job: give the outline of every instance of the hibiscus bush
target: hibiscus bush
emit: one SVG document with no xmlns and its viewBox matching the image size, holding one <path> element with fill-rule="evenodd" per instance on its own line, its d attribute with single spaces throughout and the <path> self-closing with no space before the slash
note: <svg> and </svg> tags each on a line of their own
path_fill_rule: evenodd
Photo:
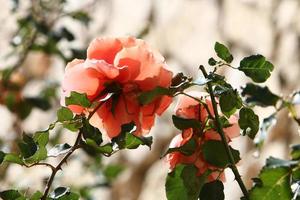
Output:
<svg viewBox="0 0 300 200">
<path fill-rule="evenodd" d="M 31 8 L 32 13 L 19 20 L 20 26 L 17 35 L 26 43 L 12 44 L 25 55 L 27 50 L 38 51 L 59 56 L 66 64 L 64 76 L 61 86 L 60 105 L 56 113 L 56 120 L 45 130 L 40 130 L 32 134 L 24 132 L 15 151 L 0 150 L 0 164 L 4 167 L 12 164 L 30 168 L 41 166 L 48 168 L 50 172 L 43 191 L 38 191 L 34 188 L 30 188 L 30 192 L 13 188 L 0 192 L 0 197 L 5 200 L 55 200 L 66 200 L 91 199 L 86 195 L 88 188 L 72 188 L 55 184 L 55 179 L 75 151 L 82 151 L 91 156 L 97 163 L 102 156 L 109 157 L 125 149 L 135 149 L 142 145 L 148 146 L 151 152 L 152 141 L 151 130 L 155 125 L 156 116 L 169 115 L 165 112 L 172 103 L 176 105 L 172 115 L 168 116 L 173 122 L 164 126 L 174 126 L 178 133 L 170 143 L 169 147 L 161 155 L 169 169 L 165 183 L 166 199 L 171 200 L 221 200 L 225 198 L 224 194 L 225 170 L 231 170 L 242 193 L 241 199 L 246 200 L 295 200 L 300 199 L 300 144 L 293 144 L 290 148 L 290 160 L 269 157 L 257 177 L 253 177 L 253 188 L 247 188 L 244 183 L 245 179 L 238 169 L 245 161 L 240 155 L 239 149 L 234 149 L 231 145 L 232 140 L 239 137 L 247 137 L 258 150 L 263 146 L 267 131 L 276 119 L 277 113 L 285 109 L 296 124 L 300 126 L 300 120 L 297 115 L 295 107 L 299 102 L 300 92 L 297 91 L 286 97 L 274 93 L 262 84 L 270 77 L 275 66 L 262 55 L 250 55 L 242 59 L 237 67 L 232 65 L 234 57 L 228 48 L 223 44 L 218 42 L 214 44 L 215 57 L 208 58 L 208 64 L 196 66 L 200 74 L 194 79 L 188 74 L 172 72 L 172 67 L 167 64 L 163 55 L 149 45 L 146 41 L 132 37 L 103 37 L 92 40 L 86 50 L 70 49 L 71 55 L 67 56 L 57 48 L 62 39 L 73 40 L 73 34 L 65 28 L 53 31 L 54 20 L 47 24 L 43 19 L 37 19 L 33 13 L 37 12 L 34 3 Z M 23 58 L 10 68 L 1 71 L 0 103 L 5 105 L 21 119 L 25 119 L 35 107 L 46 111 L 52 106 L 51 102 L 55 96 L 56 85 L 44 89 L 38 97 L 24 97 L 21 93 L 23 82 L 16 78 L 15 72 Z M 241 76 L 247 76 L 248 83 L 235 89 L 219 71 L 223 68 L 229 68 L 239 71 Z M 58 139 L 49 136 L 59 127 L 75 133 L 75 140 L 60 144 Z M 111 166 L 104 173 L 109 183 L 123 168 L 119 166 Z M 74 12 L 64 15 L 88 24 L 89 17 L 85 12 Z M 267 106 L 275 111 L 271 115 L 263 119 L 256 114 L 253 109 L 258 107 L 264 110 Z M 37 38 L 46 38 L 42 43 L 35 42 Z M 48 161 L 54 157 L 60 161 L 55 163 Z M 53 12 L 49 7 L 49 12 L 45 15 Z M 99 169 L 104 165 L 98 164 Z"/>
</svg>

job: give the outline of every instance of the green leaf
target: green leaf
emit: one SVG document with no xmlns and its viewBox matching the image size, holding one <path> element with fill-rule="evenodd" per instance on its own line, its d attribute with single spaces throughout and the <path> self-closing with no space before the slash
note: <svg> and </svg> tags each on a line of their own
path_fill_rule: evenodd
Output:
<svg viewBox="0 0 300 200">
<path fill-rule="evenodd" d="M 201 124 L 199 120 L 193 119 L 188 119 L 179 117 L 179 116 L 174 115 L 173 114 L 172 119 L 174 126 L 180 130 L 184 130 L 190 128 L 199 129 L 201 128 Z"/>
<path fill-rule="evenodd" d="M 103 141 L 102 137 L 102 133 L 100 132 L 98 128 L 91 126 L 88 120 L 84 119 L 83 120 L 83 128 L 82 126 L 83 135 L 84 139 L 88 139 L 88 138 L 96 142 L 97 145 L 100 145 Z"/>
<path fill-rule="evenodd" d="M 13 153 L 9 153 L 7 154 L 6 154 L 4 158 L 4 162 L 14 163 L 18 164 L 23 165 L 24 163 L 20 157 L 18 156 L 20 155 L 11 154 Z"/>
<path fill-rule="evenodd" d="M 71 148 L 71 146 L 69 144 L 65 143 L 63 144 L 57 144 L 52 148 L 49 150 L 47 155 L 49 156 L 47 157 L 56 157 L 63 154 L 67 153 Z"/>
<path fill-rule="evenodd" d="M 102 146 L 98 146 L 96 142 L 94 140 L 87 138 L 86 140 L 86 144 L 91 147 L 94 148 L 92 149 L 98 153 L 105 154 L 106 154 L 110 155 L 113 151 L 113 148 L 112 143 L 108 143 Z"/>
<path fill-rule="evenodd" d="M 254 82 L 256 82 L 261 83 L 266 81 L 270 76 L 274 68 L 273 64 L 268 61 L 267 61 L 265 57 L 261 55 L 253 55 L 243 59 L 240 63 L 239 70 L 244 72 L 246 76 L 250 77 Z"/>
<path fill-rule="evenodd" d="M 218 180 L 216 180 L 205 184 L 202 188 L 200 195 L 200 199 L 203 200 L 224 200 L 225 196 L 224 195 L 224 187 L 222 182 Z"/>
<path fill-rule="evenodd" d="M 214 58 L 210 57 L 212 58 L 209 58 L 208 63 L 210 66 L 214 66 L 218 63 L 217 62 Z"/>
<path fill-rule="evenodd" d="M 68 121 L 73 119 L 73 115 L 72 111 L 68 108 L 67 107 L 64 107 L 60 108 L 57 112 L 57 117 L 59 122 L 61 122 Z"/>
<path fill-rule="evenodd" d="M 134 123 L 130 123 L 128 124 L 123 124 L 121 127 L 121 133 L 116 137 L 112 138 L 112 142 L 117 144 L 120 150 L 125 148 L 130 149 L 135 149 L 141 145 L 147 145 L 150 149 L 153 141 L 152 137 L 135 136 L 134 133 L 134 132 L 136 129 L 136 127 Z"/>
<path fill-rule="evenodd" d="M 300 144 L 295 144 L 290 146 L 291 150 L 291 153 L 290 154 L 293 160 L 299 160 L 300 158 Z M 1 158 L 0 160 L 1 162 Z"/>
<path fill-rule="evenodd" d="M 275 106 L 278 101 L 281 98 L 270 91 L 268 87 L 261 87 L 261 86 L 250 83 L 248 83 L 243 89 L 242 87 L 243 90 L 241 94 L 246 97 L 246 101 L 247 103 L 251 103 L 255 105 L 264 106 L 262 107 L 271 106 Z"/>
<path fill-rule="evenodd" d="M 227 155 L 226 150 L 222 141 L 216 140 L 208 140 L 203 144 L 202 149 L 203 154 L 204 158 L 208 163 L 217 167 L 224 168 L 226 168 L 230 163 L 230 162 Z M 235 150 L 234 149 L 230 147 L 230 151 L 232 152 L 235 163 L 236 163 L 240 160 L 239 151 Z"/>
<path fill-rule="evenodd" d="M 25 200 L 24 196 L 21 194 L 16 190 L 8 190 L 0 192 L 0 197 L 4 200 L 19 200 L 23 199 Z"/>
<path fill-rule="evenodd" d="M 34 141 L 41 147 L 45 147 L 47 144 L 49 140 L 49 132 L 47 131 L 42 131 L 40 132 L 36 132 L 34 136 L 33 137 Z"/>
<path fill-rule="evenodd" d="M 47 157 L 47 150 L 44 146 L 40 146 L 38 150 L 35 153 L 35 154 L 30 157 L 25 159 L 26 163 L 35 163 L 46 159 Z"/>
<path fill-rule="evenodd" d="M 290 172 L 289 168 L 281 167 L 277 167 L 279 168 L 263 168 L 263 169 L 260 173 L 259 178 L 261 181 L 260 180 L 260 184 L 255 184 L 253 188 L 251 189 L 249 193 L 250 197 L 250 200 L 283 200 L 287 200 L 292 198 L 292 194 L 290 184 Z"/>
<path fill-rule="evenodd" d="M 66 187 L 56 187 L 54 191 L 50 193 L 49 197 L 53 199 L 60 199 L 58 198 L 62 197 L 70 192 L 70 188 Z"/>
<path fill-rule="evenodd" d="M 218 42 L 216 42 L 214 48 L 217 55 L 217 56 L 228 63 L 231 63 L 233 59 L 233 57 L 230 52 L 228 48 L 224 45 Z"/>
<path fill-rule="evenodd" d="M 169 148 L 167 151 L 164 155 L 164 156 L 170 153 L 175 152 L 179 152 L 187 156 L 189 156 L 193 154 L 195 152 L 197 144 L 195 140 L 196 139 L 190 139 L 189 141 L 182 146 L 173 148 Z"/>
<path fill-rule="evenodd" d="M 0 151 L 0 166 L 4 160 L 6 154 L 2 151 Z"/>
<path fill-rule="evenodd" d="M 34 97 L 28 97 L 23 100 L 28 104 L 29 104 L 33 107 L 35 107 L 45 111 L 50 109 L 51 108 L 51 104 L 50 104 L 49 100 L 45 99 L 46 98 Z"/>
<path fill-rule="evenodd" d="M 73 132 L 77 132 L 79 129 L 83 127 L 83 121 L 81 117 L 82 116 L 75 116 L 72 120 L 68 121 L 64 121 L 63 123 L 63 127 Z"/>
<path fill-rule="evenodd" d="M 140 104 L 145 105 L 150 103 L 155 100 L 155 99 L 164 95 L 172 95 L 170 89 L 158 86 L 159 87 L 154 88 L 154 89 L 149 91 L 143 92 L 138 96 L 138 100 Z"/>
<path fill-rule="evenodd" d="M 79 200 L 80 196 L 78 194 L 70 192 L 71 193 L 68 193 L 57 199 L 58 200 Z"/>
<path fill-rule="evenodd" d="M 207 177 L 210 173 L 210 171 L 206 171 L 202 176 L 197 176 L 198 170 L 195 166 L 191 165 L 177 165 L 174 170 L 168 174 L 166 181 L 165 187 L 168 200 L 197 200 L 200 193 L 201 189 L 205 182 Z"/>
<path fill-rule="evenodd" d="M 219 100 L 220 106 L 222 113 L 228 117 L 235 113 L 237 109 L 241 108 L 242 104 L 242 101 L 236 90 L 228 90 L 222 93 Z"/>
<path fill-rule="evenodd" d="M 31 156 L 36 152 L 38 148 L 34 140 L 31 136 L 27 135 L 24 132 L 23 135 L 22 141 L 18 142 L 18 146 L 20 150 L 21 155 L 25 158 L 27 158 Z"/>
<path fill-rule="evenodd" d="M 121 165 L 117 165 L 115 164 L 113 165 L 109 165 L 105 168 L 103 172 L 107 180 L 111 182 L 113 180 L 125 169 L 125 167 Z"/>
<path fill-rule="evenodd" d="M 259 129 L 259 117 L 254 113 L 252 109 L 248 108 L 242 108 L 239 113 L 239 118 L 238 122 L 240 127 L 243 131 L 243 134 L 248 136 L 252 139 L 254 139 Z"/>
<path fill-rule="evenodd" d="M 71 105 L 78 105 L 84 107 L 90 107 L 91 103 L 87 97 L 87 95 L 85 94 L 77 93 L 79 92 L 72 91 L 70 96 L 65 98 L 65 100 L 66 106 Z"/>
<path fill-rule="evenodd" d="M 43 195 L 40 191 L 35 192 L 31 197 L 30 200 L 40 200 Z"/>
<path fill-rule="evenodd" d="M 286 160 L 275 158 L 271 156 L 271 157 L 268 158 L 266 162 L 266 167 L 269 168 L 285 167 L 287 167 L 296 166 L 298 163 L 298 161 L 294 161 Z"/>
</svg>

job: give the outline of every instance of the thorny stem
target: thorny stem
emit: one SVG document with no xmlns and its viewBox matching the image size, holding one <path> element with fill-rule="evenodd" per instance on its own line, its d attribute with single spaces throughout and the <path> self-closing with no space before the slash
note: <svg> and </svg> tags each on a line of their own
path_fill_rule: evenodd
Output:
<svg viewBox="0 0 300 200">
<path fill-rule="evenodd" d="M 50 177 L 47 182 L 44 193 L 41 199 L 42 200 L 46 200 L 48 194 L 55 177 L 56 173 L 60 170 L 62 166 L 72 154 L 74 151 L 80 147 L 79 144 L 81 139 L 82 133 L 82 131 L 80 131 L 78 135 L 74 144 L 70 150 L 63 158 L 56 167 L 52 169 L 52 173 Z"/>
<path fill-rule="evenodd" d="M 211 83 L 208 82 L 207 84 L 209 93 L 211 97 L 211 100 L 215 116 L 215 118 L 217 130 L 220 135 L 230 162 L 230 167 L 235 176 L 235 178 L 239 185 L 244 195 L 245 199 L 249 200 L 249 195 L 247 189 L 244 184 L 242 180 L 238 170 L 235 164 L 234 158 L 227 142 L 220 118 L 218 112 L 217 105 L 213 91 Z M 207 77 L 207 73 L 204 67 L 202 65 L 199 67 L 204 76 Z"/>
<path fill-rule="evenodd" d="M 41 199 L 42 200 L 46 200 L 50 189 L 55 177 L 56 173 L 60 170 L 61 170 L 62 165 L 66 162 L 67 162 L 67 159 L 72 155 L 75 150 L 81 147 L 80 143 L 83 132 L 80 130 L 77 137 L 75 142 L 74 143 L 74 144 L 70 150 L 63 158 L 56 167 L 54 167 L 51 165 L 46 163 L 40 164 L 42 165 L 46 165 L 50 167 L 51 166 L 52 171 L 51 175 L 48 180 L 45 188 L 44 193 Z M 101 105 L 103 105 L 104 102 L 101 102 L 89 115 L 87 119 L 88 120 L 90 119 Z"/>
</svg>

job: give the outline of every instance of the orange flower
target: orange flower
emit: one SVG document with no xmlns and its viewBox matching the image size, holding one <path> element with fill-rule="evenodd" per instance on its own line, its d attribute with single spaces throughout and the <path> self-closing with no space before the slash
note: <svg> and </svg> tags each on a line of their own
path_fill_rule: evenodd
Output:
<svg viewBox="0 0 300 200">
<path fill-rule="evenodd" d="M 64 105 L 64 98 L 70 95 L 71 90 L 81 93 L 86 93 L 90 101 L 96 101 L 104 97 L 107 85 L 115 84 L 120 88 L 115 95 L 117 100 L 110 99 L 101 106 L 91 118 L 90 123 L 94 126 L 105 130 L 107 134 L 110 138 L 116 137 L 120 133 L 122 124 L 133 122 L 137 125 L 136 135 L 142 135 L 148 133 L 154 123 L 155 115 L 161 115 L 170 104 L 172 99 L 168 96 L 164 96 L 157 98 L 152 102 L 146 105 L 140 105 L 137 98 L 141 92 L 148 91 L 153 89 L 158 86 L 167 87 L 171 86 L 172 73 L 166 69 L 167 66 L 162 55 L 158 52 L 150 48 L 150 46 L 142 40 L 131 37 L 125 38 L 98 38 L 93 40 L 90 44 L 87 50 L 87 60 L 74 60 L 67 65 L 62 86 L 63 91 L 61 104 Z M 75 105 L 68 106 L 74 113 L 79 114 L 87 111 L 83 107 Z"/>
<path fill-rule="evenodd" d="M 221 140 L 220 136 L 214 129 L 210 129 L 205 131 L 201 133 L 195 133 L 193 129 L 189 128 L 190 129 L 183 130 L 182 134 L 175 136 L 172 140 L 170 144 L 170 148 L 180 147 L 187 143 L 190 139 L 195 139 L 196 143 L 196 147 L 195 151 L 192 155 L 188 156 L 183 154 L 179 152 L 175 152 L 168 154 L 167 159 L 169 163 L 171 171 L 175 168 L 177 164 L 194 164 L 198 169 L 198 176 L 202 175 L 206 170 L 210 170 L 214 171 L 208 176 L 208 181 L 212 181 L 217 179 L 219 177 L 220 180 L 224 181 L 225 177 L 223 173 L 223 169 L 217 167 L 210 164 L 206 162 L 203 156 L 202 150 L 202 146 L 205 141 L 212 140 Z M 209 116 L 207 111 L 204 106 L 200 104 L 195 100 L 191 98 L 186 96 L 182 96 L 179 101 L 175 109 L 176 111 L 176 115 L 183 118 L 192 119 L 197 119 L 203 124 L 205 123 Z M 223 129 L 229 143 L 231 139 L 240 135 L 240 131 L 239 127 L 237 123 L 237 118 L 233 116 L 228 119 L 232 126 Z M 189 95 L 203 100 L 208 106 L 210 112 L 213 116 L 214 114 L 211 101 L 206 93 L 194 92 L 190 92 Z"/>
</svg>

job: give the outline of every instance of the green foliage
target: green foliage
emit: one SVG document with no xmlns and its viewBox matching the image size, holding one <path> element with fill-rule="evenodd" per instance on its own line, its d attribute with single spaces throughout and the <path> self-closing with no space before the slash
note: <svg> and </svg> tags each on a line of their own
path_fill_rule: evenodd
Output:
<svg viewBox="0 0 300 200">
<path fill-rule="evenodd" d="M 228 63 L 231 63 L 233 59 L 233 57 L 230 52 L 228 48 L 224 45 L 218 42 L 216 42 L 214 47 L 215 51 L 217 54 L 217 56 Z M 213 64 L 212 62 L 211 64 Z"/>
<path fill-rule="evenodd" d="M 256 82 L 261 83 L 266 81 L 270 76 L 274 68 L 273 64 L 268 61 L 267 61 L 265 57 L 261 55 L 251 55 L 253 56 L 245 57 L 240 63 L 239 70 L 244 72 L 246 76 L 250 77 L 254 82 Z"/>
<path fill-rule="evenodd" d="M 293 144 L 295 145 L 291 145 L 291 151 L 290 155 L 291 153 L 291 158 L 294 160 L 299 160 L 300 158 L 300 144 Z"/>
<path fill-rule="evenodd" d="M 87 95 L 86 94 L 82 94 L 74 91 L 72 91 L 70 95 L 70 96 L 65 98 L 65 102 L 67 106 L 70 105 L 78 105 L 84 107 L 90 107 L 91 103 L 87 97 Z"/>
<path fill-rule="evenodd" d="M 73 119 L 73 114 L 71 110 L 66 107 L 61 107 L 57 112 L 57 118 L 59 122 L 61 122 L 68 121 Z"/>
<path fill-rule="evenodd" d="M 259 118 L 254 112 L 251 108 L 242 108 L 239 113 L 239 118 L 238 122 L 240 127 L 243 131 L 243 134 L 249 136 L 249 138 L 254 139 L 259 129 Z"/>
<path fill-rule="evenodd" d="M 275 106 L 278 101 L 281 98 L 270 91 L 268 87 L 262 87 L 258 85 L 256 85 L 252 83 L 247 83 L 243 90 L 241 94 L 246 97 L 246 101 L 247 103 L 251 103 L 255 105 L 264 106 L 262 107 L 271 106 Z"/>
<path fill-rule="evenodd" d="M 70 192 L 70 188 L 66 187 L 60 187 L 56 188 L 53 192 L 51 192 L 49 196 L 51 200 L 79 200 L 79 195 L 72 192 Z"/>
<path fill-rule="evenodd" d="M 184 118 L 174 115 L 173 114 L 172 119 L 174 126 L 180 130 L 184 130 L 190 128 L 199 129 L 201 128 L 201 124 L 199 120 L 193 119 L 188 119 Z"/>
<path fill-rule="evenodd" d="M 228 117 L 235 113 L 237 109 L 241 108 L 242 104 L 242 101 L 237 91 L 235 90 L 230 90 L 230 89 L 221 93 L 219 101 L 222 113 Z"/>
<path fill-rule="evenodd" d="M 9 153 L 7 154 L 6 154 L 3 161 L 5 162 L 14 163 L 21 165 L 25 164 L 24 163 L 22 159 L 21 159 L 19 155 L 14 154 L 10 153 Z"/>
<path fill-rule="evenodd" d="M 168 200 L 197 200 L 199 196 L 201 189 L 204 184 L 207 177 L 210 173 L 210 171 L 206 171 L 202 176 L 197 176 L 198 170 L 195 166 L 191 165 L 177 165 L 174 170 L 168 174 L 166 181 L 165 187 Z"/>
<path fill-rule="evenodd" d="M 200 200 L 224 200 L 225 196 L 224 195 L 224 187 L 222 182 L 218 180 L 216 180 L 205 184 L 202 189 L 200 195 Z"/>
<path fill-rule="evenodd" d="M 217 167 L 224 168 L 225 168 L 230 164 L 228 156 L 226 152 L 226 150 L 222 141 L 216 140 L 207 140 L 202 146 L 202 150 L 204 158 L 208 163 Z M 239 151 L 235 150 L 234 149 L 230 147 L 230 150 L 234 158 L 235 163 L 236 163 L 240 160 Z"/>
<path fill-rule="evenodd" d="M 94 141 L 97 145 L 99 145 L 103 142 L 102 138 L 102 134 L 99 130 L 99 129 L 90 125 L 87 119 L 83 119 L 83 128 L 82 126 L 83 135 L 84 139 L 90 139 Z"/>
<path fill-rule="evenodd" d="M 139 147 L 141 145 L 146 145 L 150 148 L 151 148 L 152 142 L 152 137 L 135 136 L 134 133 L 134 132 L 136 129 L 136 127 L 134 123 L 128 123 L 130 124 L 125 124 L 121 126 L 121 132 L 117 137 L 113 138 L 112 137 L 112 142 L 117 144 L 119 149 L 126 149 L 124 148 L 131 149 L 135 149 Z"/>
<path fill-rule="evenodd" d="M 210 57 L 212 58 L 209 58 L 208 63 L 210 66 L 214 66 L 218 63 L 217 62 L 214 58 Z"/>
<path fill-rule="evenodd" d="M 268 168 L 265 167 L 260 173 L 258 182 L 257 180 L 255 186 L 251 189 L 249 193 L 250 195 L 250 200 L 269 200 L 273 199 L 280 200 L 285 200 L 290 199 L 292 198 L 292 194 L 290 186 L 290 172 L 289 168 L 284 167 Z"/>
<path fill-rule="evenodd" d="M 138 96 L 138 100 L 140 104 L 145 105 L 146 105 L 152 102 L 156 99 L 164 95 L 172 95 L 171 91 L 167 88 L 161 87 L 159 86 L 155 88 L 154 89 L 149 91 L 143 92 Z"/>
<path fill-rule="evenodd" d="M 106 166 L 106 167 L 103 172 L 106 178 L 106 180 L 107 178 L 109 182 L 113 181 L 118 175 L 122 173 L 125 168 L 123 167 L 125 166 L 114 164 L 112 165 L 110 165 Z"/>
<path fill-rule="evenodd" d="M 8 190 L 0 192 L 0 197 L 4 200 L 26 200 L 24 196 L 16 190 Z"/>
<path fill-rule="evenodd" d="M 164 153 L 164 157 L 165 155 L 173 152 L 179 152 L 187 156 L 188 156 L 192 155 L 195 151 L 197 146 L 196 140 L 192 138 L 188 142 L 183 145 L 179 147 L 169 148 L 165 154 Z"/>
</svg>

